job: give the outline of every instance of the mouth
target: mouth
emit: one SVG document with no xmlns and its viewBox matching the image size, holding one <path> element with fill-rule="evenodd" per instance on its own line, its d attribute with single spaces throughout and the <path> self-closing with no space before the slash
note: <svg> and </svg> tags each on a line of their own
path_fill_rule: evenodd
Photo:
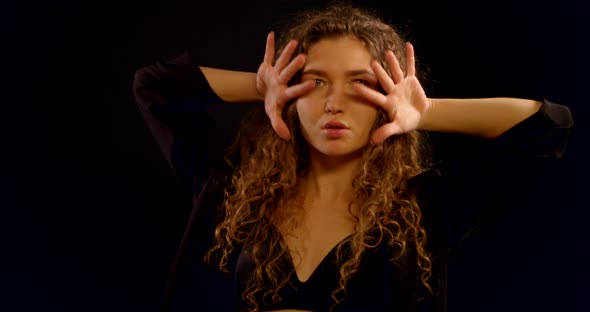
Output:
<svg viewBox="0 0 590 312">
<path fill-rule="evenodd" d="M 332 120 L 325 123 L 322 128 L 324 130 L 346 130 L 350 128 L 344 123 L 340 121 L 336 120 Z"/>
<path fill-rule="evenodd" d="M 336 139 L 341 138 L 345 136 L 349 130 L 349 126 L 344 123 L 340 121 L 334 120 L 332 120 L 325 123 L 322 128 L 322 131 L 327 138 L 330 139 Z"/>
</svg>

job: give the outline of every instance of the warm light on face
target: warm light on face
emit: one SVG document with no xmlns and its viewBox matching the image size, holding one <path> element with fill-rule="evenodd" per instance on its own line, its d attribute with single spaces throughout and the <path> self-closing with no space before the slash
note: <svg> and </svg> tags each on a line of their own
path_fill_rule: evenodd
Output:
<svg viewBox="0 0 590 312">
<path fill-rule="evenodd" d="M 362 83 L 377 90 L 379 85 L 376 77 L 371 68 L 372 57 L 363 42 L 353 37 L 338 37 L 321 40 L 310 47 L 302 73 L 302 81 L 313 80 L 317 86 L 311 92 L 297 100 L 296 105 L 303 136 L 312 148 L 326 155 L 339 156 L 357 152 L 368 144 L 371 128 L 377 117 L 377 108 L 353 90 L 353 83 Z"/>
</svg>

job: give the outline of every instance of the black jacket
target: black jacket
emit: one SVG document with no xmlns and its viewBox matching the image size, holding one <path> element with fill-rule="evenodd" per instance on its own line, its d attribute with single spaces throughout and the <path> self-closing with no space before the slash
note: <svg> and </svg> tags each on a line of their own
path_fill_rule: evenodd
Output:
<svg viewBox="0 0 590 312">
<path fill-rule="evenodd" d="M 223 151 L 237 128 L 238 120 L 225 120 L 229 125 L 220 124 L 214 115 L 229 109 L 213 91 L 198 68 L 199 62 L 188 52 L 175 59 L 156 63 L 139 69 L 135 74 L 134 90 L 135 98 L 147 124 L 167 161 L 193 204 L 193 210 L 171 274 L 163 306 L 164 310 L 180 310 L 188 305 L 207 309 L 226 310 L 235 309 L 235 301 L 228 299 L 234 294 L 232 277 L 225 276 L 202 263 L 202 256 L 210 245 L 216 220 L 216 209 L 223 198 L 224 179 L 231 173 L 222 161 Z M 508 200 L 546 168 L 552 165 L 563 156 L 573 123 L 571 113 L 567 107 L 545 100 L 540 110 L 494 140 L 436 133 L 431 134 L 432 144 L 436 148 L 431 169 L 414 178 L 413 182 L 418 191 L 429 231 L 429 244 L 434 260 L 434 271 L 437 293 L 433 298 L 420 306 L 420 310 L 446 311 L 447 262 L 460 252 L 460 246 L 490 225 L 503 214 L 503 201 Z"/>
</svg>

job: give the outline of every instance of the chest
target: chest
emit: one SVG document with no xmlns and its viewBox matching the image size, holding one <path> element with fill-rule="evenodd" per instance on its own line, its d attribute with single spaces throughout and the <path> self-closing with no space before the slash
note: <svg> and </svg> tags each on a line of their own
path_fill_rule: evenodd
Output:
<svg viewBox="0 0 590 312">
<path fill-rule="evenodd" d="M 297 222 L 291 223 L 291 226 L 286 226 L 280 227 L 283 239 L 288 248 L 291 260 L 299 281 L 303 282 L 307 281 L 322 262 L 340 244 L 353 234 L 355 230 L 355 219 L 348 210 L 348 206 L 341 204 L 322 204 L 318 203 L 306 207 L 301 215 L 297 217 Z"/>
</svg>

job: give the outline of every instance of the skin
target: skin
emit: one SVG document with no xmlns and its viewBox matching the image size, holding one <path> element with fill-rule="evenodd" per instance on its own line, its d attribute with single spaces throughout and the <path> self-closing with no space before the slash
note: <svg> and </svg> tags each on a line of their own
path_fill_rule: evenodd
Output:
<svg viewBox="0 0 590 312">
<path fill-rule="evenodd" d="M 503 97 L 460 99 L 453 98 L 441 99 L 427 98 L 415 75 L 414 52 L 412 45 L 408 43 L 406 51 L 407 66 L 404 71 L 398 66 L 392 51 L 387 51 L 385 55 L 392 77 L 379 73 L 379 64 L 372 65 L 381 85 L 388 92 L 384 94 L 363 90 L 356 90 L 363 96 L 386 111 L 391 122 L 372 134 L 371 142 L 377 145 L 390 136 L 416 129 L 430 131 L 460 133 L 488 138 L 495 138 L 538 111 L 542 103 L 536 100 Z M 274 129 L 282 139 L 290 139 L 290 132 L 280 115 L 288 102 L 305 94 L 314 88 L 314 83 L 310 81 L 291 86 L 287 85 L 288 81 L 297 71 L 302 69 L 305 63 L 306 55 L 298 55 L 289 63 L 297 44 L 294 40 L 287 45 L 275 63 L 274 61 L 274 33 L 270 32 L 267 37 L 266 48 L 264 59 L 256 73 L 243 72 L 204 67 L 199 67 L 215 93 L 225 101 L 234 103 L 264 101 L 265 110 Z"/>
<path fill-rule="evenodd" d="M 310 48 L 307 55 L 298 55 L 289 62 L 298 42 L 290 41 L 274 64 L 274 33 L 270 32 L 267 38 L 264 60 L 255 74 L 200 67 L 212 88 L 221 98 L 229 102 L 244 102 L 264 100 L 266 112 L 276 133 L 283 139 L 290 139 L 290 132 L 280 115 L 288 102 L 295 99 L 304 137 L 310 145 L 309 174 L 301 179 L 300 188 L 305 196 L 302 226 L 296 229 L 280 229 L 289 248 L 298 278 L 304 282 L 334 245 L 354 231 L 354 222 L 347 212 L 347 203 L 352 200 L 346 196 L 351 193 L 351 182 L 358 166 L 360 151 L 367 143 L 379 144 L 391 136 L 417 129 L 431 131 L 454 132 L 490 138 L 495 138 L 537 111 L 543 103 L 527 99 L 505 98 L 471 99 L 428 99 L 415 74 L 414 50 L 411 44 L 406 45 L 406 69 L 401 69 L 392 51 L 385 52 L 386 63 L 393 76 L 389 77 L 378 62 L 366 58 L 363 53 L 368 53 L 360 41 L 349 37 L 322 40 Z M 350 132 L 341 138 L 328 140 L 318 127 L 328 118 L 340 118 L 350 125 Z M 391 121 L 370 134 L 368 130 L 378 108 L 383 109 Z M 371 73 L 373 80 L 362 82 L 344 71 L 356 66 Z M 292 86 L 286 85 L 296 72 L 319 67 L 323 74 L 308 71 L 300 84 Z M 331 61 L 336 59 L 339 53 L 357 53 L 361 55 L 340 60 L 337 66 L 331 66 Z M 383 93 L 377 91 L 377 83 L 383 89 Z"/>
<path fill-rule="evenodd" d="M 352 181 L 359 167 L 362 149 L 369 143 L 370 130 L 377 117 L 377 107 L 361 96 L 352 86 L 361 83 L 376 89 L 378 82 L 371 68 L 371 56 L 361 41 L 351 37 L 341 37 L 332 39 L 324 39 L 310 47 L 303 70 L 302 83 L 314 82 L 315 87 L 307 93 L 298 98 L 295 103 L 301 126 L 303 136 L 309 145 L 309 173 L 300 180 L 299 186 L 304 197 L 303 211 L 298 228 L 280 228 L 289 248 L 298 278 L 305 282 L 313 273 L 319 264 L 335 245 L 354 232 L 354 220 L 348 210 L 348 203 L 353 202 Z M 348 128 L 340 135 L 336 137 L 330 136 L 323 127 L 326 122 L 335 120 L 345 123 Z"/>
<path fill-rule="evenodd" d="M 368 84 L 359 83 L 351 84 L 352 89 L 366 101 L 383 109 L 390 118 L 390 122 L 375 131 L 371 136 L 371 143 L 376 144 L 381 143 L 390 136 L 414 130 L 418 128 L 421 118 L 430 106 L 430 102 L 426 95 L 415 74 L 415 60 L 413 46 L 408 42 L 407 47 L 407 66 L 405 75 L 392 51 L 386 51 L 385 58 L 392 76 L 388 76 L 385 70 L 376 60 L 369 59 L 369 70 L 373 75 Z M 291 62 L 287 63 L 296 47 L 297 41 L 289 42 L 273 66 L 271 61 L 274 57 L 274 33 L 270 32 L 267 38 L 266 50 L 264 60 L 257 73 L 257 85 L 259 93 L 264 94 L 265 109 L 273 127 L 280 137 L 288 139 L 290 134 L 284 122 L 280 117 L 282 111 L 289 100 L 299 98 L 314 89 L 305 78 L 298 84 L 290 87 L 286 84 L 294 74 L 303 68 L 313 49 L 309 50 L 308 55 L 298 54 Z M 377 83 L 381 85 L 386 94 L 382 94 L 376 90 Z M 339 52 L 332 55 L 338 56 Z"/>
<path fill-rule="evenodd" d="M 288 138 L 290 134 L 279 117 L 285 103 L 294 98 L 303 136 L 309 145 L 309 173 L 301 179 L 299 187 L 304 195 L 303 211 L 298 228 L 280 228 L 289 250 L 299 280 L 306 281 L 329 252 L 342 240 L 354 232 L 355 221 L 347 207 L 351 202 L 353 214 L 358 204 L 354 202 L 352 185 L 361 161 L 362 149 L 373 140 L 381 141 L 396 132 L 410 131 L 416 128 L 421 115 L 429 103 L 415 76 L 407 75 L 415 80 L 400 77 L 390 78 L 382 67 L 374 60 L 363 42 L 353 36 L 343 36 L 323 39 L 311 46 L 306 55 L 298 55 L 288 65 L 285 60 L 290 58 L 296 45 L 295 41 L 289 42 L 271 71 L 270 64 L 274 37 L 269 35 L 265 60 L 259 71 L 259 79 L 267 78 L 265 103 L 266 111 L 276 132 L 283 138 Z M 389 109 L 388 115 L 392 121 L 371 134 L 371 128 L 377 118 L 378 109 Z M 329 135 L 323 127 L 327 121 L 340 121 L 348 128 L 336 136 Z M 292 87 L 285 85 L 298 70 L 302 70 L 302 82 Z M 392 72 L 402 73 L 391 53 L 387 60 Z M 423 101 L 421 110 L 411 105 L 417 98 Z M 377 91 L 380 86 L 385 90 L 389 90 L 390 94 L 386 96 Z M 397 101 L 394 111 L 392 101 Z M 396 89 L 396 84 L 403 86 Z"/>
<path fill-rule="evenodd" d="M 374 61 L 371 66 L 385 92 L 384 94 L 358 84 L 354 86 L 355 90 L 372 103 L 383 109 L 388 115 L 390 122 L 375 131 L 371 137 L 372 144 L 379 144 L 391 136 L 415 130 L 420 130 L 466 134 L 487 138 L 496 138 L 540 109 L 542 102 L 528 99 L 502 97 L 459 99 L 454 98 L 442 99 L 428 98 L 416 76 L 414 48 L 411 43 L 406 43 L 406 69 L 401 69 L 392 51 L 385 51 L 385 57 L 388 68 L 393 75 L 389 77 L 378 62 Z M 249 81 L 255 81 L 259 100 L 264 99 L 265 109 L 274 129 L 281 138 L 288 139 L 290 135 L 289 131 L 281 118 L 281 113 L 287 102 L 301 96 L 314 87 L 305 82 L 292 86 L 286 86 L 289 80 L 305 63 L 305 55 L 299 55 L 289 62 L 297 43 L 291 40 L 273 66 L 272 61 L 274 57 L 274 32 L 268 35 L 264 60 L 256 75 L 250 75 Z M 231 83 L 234 75 L 226 75 L 223 80 L 227 84 L 231 85 L 232 94 L 240 94 L 249 98 L 255 97 L 253 90 L 249 86 L 253 83 L 237 84 Z"/>
<path fill-rule="evenodd" d="M 305 55 L 301 54 L 297 56 L 289 62 L 289 60 L 293 54 L 298 43 L 294 39 L 286 45 L 281 54 L 273 64 L 275 57 L 274 45 L 275 46 L 274 32 L 270 32 L 267 37 L 264 59 L 255 75 L 256 89 L 260 97 L 264 99 L 265 111 L 271 122 L 273 128 L 280 137 L 284 139 L 290 139 L 290 131 L 281 117 L 282 112 L 288 102 L 305 94 L 314 88 L 314 82 L 308 81 L 291 86 L 287 86 L 289 81 L 305 64 Z"/>
<path fill-rule="evenodd" d="M 363 42 L 353 37 L 347 36 L 320 40 L 309 49 L 307 55 L 298 55 L 289 62 L 297 44 L 296 40 L 290 41 L 274 64 L 274 34 L 270 33 L 267 38 L 265 57 L 256 75 L 256 87 L 259 94 L 264 96 L 265 109 L 273 127 L 280 137 L 288 140 L 291 134 L 280 116 L 287 103 L 294 99 L 301 125 L 302 133 L 310 148 L 308 174 L 299 181 L 299 188 L 304 196 L 303 211 L 298 228 L 283 228 L 279 225 L 284 240 L 288 247 L 299 281 L 306 281 L 329 252 L 341 241 L 354 232 L 355 219 L 349 214 L 348 205 L 351 201 L 353 214 L 357 205 L 352 198 L 352 181 L 359 167 L 362 148 L 385 137 L 392 134 L 391 127 L 382 127 L 374 133 L 370 131 L 380 109 L 387 109 L 392 122 L 407 116 L 405 128 L 395 127 L 395 131 L 412 131 L 418 123 L 420 112 L 412 107 L 408 98 L 417 91 L 398 88 L 393 93 L 395 83 L 405 86 L 417 86 L 405 82 L 403 78 L 395 80 L 388 77 L 378 63 L 374 61 Z M 217 94 L 224 98 L 255 99 L 250 86 L 251 77 L 246 73 L 230 73 L 203 67 L 201 69 Z M 321 127 L 329 120 L 337 120 L 349 126 L 343 135 L 336 138 L 327 136 Z M 299 70 L 303 70 L 302 81 L 294 86 L 287 86 L 288 82 Z M 386 90 L 393 91 L 385 101 L 378 97 L 379 84 Z M 399 101 L 395 112 L 391 100 Z M 424 94 L 418 83 L 417 93 Z M 398 66 L 390 71 L 401 72 Z M 231 74 L 232 79 L 224 79 Z M 427 105 L 428 100 L 423 96 Z"/>
<path fill-rule="evenodd" d="M 362 41 L 348 36 L 320 40 L 310 48 L 305 58 L 306 62 L 302 68 L 302 86 L 312 81 L 315 87 L 298 98 L 295 103 L 301 126 L 303 136 L 309 145 L 309 173 L 301 179 L 300 186 L 305 197 L 301 219 L 297 228 L 280 228 L 291 255 L 297 276 L 300 281 L 307 281 L 321 262 L 336 245 L 354 232 L 355 220 L 348 210 L 348 203 L 353 202 L 353 212 L 357 204 L 352 197 L 352 182 L 360 165 L 362 149 L 368 145 L 371 135 L 371 128 L 377 117 L 379 107 L 371 102 L 359 92 L 376 92 L 379 86 L 378 76 L 373 67 L 372 57 Z M 323 127 L 327 121 L 335 120 L 344 123 L 348 128 L 336 137 L 327 134 Z"/>
<path fill-rule="evenodd" d="M 315 88 L 299 98 L 295 103 L 301 125 L 302 133 L 305 139 L 310 146 L 313 156 L 317 157 L 320 153 L 333 158 L 352 156 L 359 157 L 358 152 L 369 143 L 370 129 L 377 117 L 377 107 L 359 94 L 355 85 L 362 84 L 375 89 L 378 83 L 371 66 L 372 57 L 361 41 L 352 37 L 340 37 L 338 38 L 321 40 L 310 48 L 307 57 L 307 61 L 303 69 L 302 78 L 303 83 L 310 81 L 314 82 Z M 328 130 L 322 128 L 327 121 L 337 121 L 345 124 L 350 128 L 343 130 L 342 136 L 334 137 L 327 134 Z"/>
</svg>

